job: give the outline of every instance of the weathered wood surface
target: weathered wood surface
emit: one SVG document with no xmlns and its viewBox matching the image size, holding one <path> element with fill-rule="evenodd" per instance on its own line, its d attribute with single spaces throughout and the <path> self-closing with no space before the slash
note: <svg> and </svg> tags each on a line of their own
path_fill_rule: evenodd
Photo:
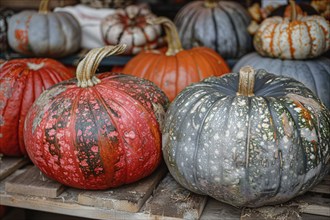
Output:
<svg viewBox="0 0 330 220">
<path fill-rule="evenodd" d="M 150 196 L 158 184 L 165 175 L 167 173 L 167 169 L 164 163 L 162 167 L 161 165 L 152 175 L 141 180 L 135 183 L 123 186 L 109 190 L 97 191 L 84 191 L 78 195 L 78 203 L 89 206 L 112 209 L 123 211 L 134 212 L 138 212 L 145 202 Z"/>
<path fill-rule="evenodd" d="M 207 200 L 207 196 L 198 195 L 188 191 L 181 186 L 174 180 L 169 173 L 162 181 L 157 188 L 152 198 L 146 202 L 145 211 L 153 215 L 160 216 L 170 217 L 184 219 L 199 219 L 203 210 Z"/>
<path fill-rule="evenodd" d="M 36 166 L 32 166 L 25 172 L 6 182 L 5 185 L 5 191 L 8 193 L 17 193 L 26 195 L 37 196 L 41 196 L 45 197 L 54 198 L 61 194 L 65 190 L 63 185 L 48 178 L 42 174 L 40 170 Z"/>
<path fill-rule="evenodd" d="M 5 157 L 3 156 L 4 157 L 0 157 L 0 180 L 4 179 L 5 178 L 9 175 L 15 171 L 30 162 L 29 161 L 27 158 Z"/>
<path fill-rule="evenodd" d="M 287 203 L 276 206 L 270 206 L 254 209 L 247 208 L 243 209 L 233 207 L 210 198 L 207 201 L 207 197 L 194 194 L 184 189 L 174 181 L 174 180 L 168 173 L 165 178 L 158 176 L 157 172 L 153 174 L 159 178 L 160 183 L 153 192 L 144 203 L 141 209 L 137 212 L 122 211 L 110 208 L 87 205 L 82 204 L 78 202 L 78 197 L 90 192 L 66 187 L 65 191 L 55 198 L 50 197 L 15 193 L 5 191 L 5 187 L 6 183 L 15 182 L 14 180 L 25 175 L 27 179 L 31 178 L 29 172 L 32 166 L 26 166 L 17 170 L 0 182 L 0 204 L 16 207 L 80 217 L 96 219 L 113 219 L 142 220 L 157 219 L 168 220 L 191 219 L 212 220 L 232 220 L 269 219 L 270 215 L 274 219 L 295 219 L 312 220 L 313 216 L 317 219 L 329 219 L 330 213 L 330 199 L 328 194 L 322 193 L 309 192 Z M 129 191 L 137 191 L 144 187 L 133 184 L 124 186 Z M 327 176 L 321 184 L 329 185 Z M 40 172 L 32 175 L 40 176 Z M 148 178 L 140 181 L 147 181 Z M 123 189 L 119 189 L 125 193 Z"/>
</svg>

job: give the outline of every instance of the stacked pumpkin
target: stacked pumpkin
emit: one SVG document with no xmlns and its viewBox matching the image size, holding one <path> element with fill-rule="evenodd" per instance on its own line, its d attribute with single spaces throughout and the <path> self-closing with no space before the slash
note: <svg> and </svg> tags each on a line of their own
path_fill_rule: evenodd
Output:
<svg viewBox="0 0 330 220">
<path fill-rule="evenodd" d="M 330 27 L 329 23 L 325 18 L 316 15 L 310 16 L 296 16 L 296 9 L 294 1 L 291 1 L 292 6 L 291 17 L 287 18 L 278 17 L 278 16 L 265 19 L 261 24 L 254 37 L 254 45 L 257 52 L 249 54 L 244 57 L 234 66 L 233 71 L 236 72 L 243 66 L 248 64 L 256 68 L 263 68 L 270 72 L 281 75 L 292 77 L 303 83 L 315 93 L 325 104 L 330 109 L 330 98 L 329 94 L 330 82 L 330 60 L 325 57 L 321 57 L 322 54 L 330 49 Z"/>
</svg>

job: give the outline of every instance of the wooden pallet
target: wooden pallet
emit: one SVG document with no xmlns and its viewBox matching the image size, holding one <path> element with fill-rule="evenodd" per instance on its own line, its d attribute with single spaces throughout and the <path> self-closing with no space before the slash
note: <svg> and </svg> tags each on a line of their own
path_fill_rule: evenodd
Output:
<svg viewBox="0 0 330 220">
<path fill-rule="evenodd" d="M 207 197 L 190 192 L 179 185 L 171 176 L 163 164 L 150 176 L 135 183 L 109 190 L 97 191 L 88 191 L 75 189 L 63 186 L 43 176 L 37 168 L 32 165 L 28 165 L 21 169 L 17 168 L 15 172 L 3 179 L 0 183 L 0 204 L 10 206 L 48 212 L 95 219 L 162 219 L 166 220 L 191 219 L 213 220 L 220 219 L 246 220 L 255 219 L 269 219 L 270 215 L 273 219 L 300 219 L 308 214 L 313 217 L 305 219 L 312 219 L 316 216 L 324 216 L 325 219 L 330 217 L 330 197 L 329 193 L 330 183 L 330 174 L 317 186 L 304 195 L 298 197 L 290 202 L 276 206 L 268 206 L 252 209 L 248 208 L 242 209 L 228 205 Z"/>
</svg>

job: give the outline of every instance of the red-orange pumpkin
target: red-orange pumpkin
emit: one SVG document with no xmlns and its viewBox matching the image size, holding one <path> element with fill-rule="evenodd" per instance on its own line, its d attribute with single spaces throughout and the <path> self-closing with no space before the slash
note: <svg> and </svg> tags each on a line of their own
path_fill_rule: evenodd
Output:
<svg viewBox="0 0 330 220">
<path fill-rule="evenodd" d="M 29 59 L 16 59 L 5 62 L 0 67 L 0 153 L 9 156 L 19 156 L 26 155 L 23 138 L 23 129 L 25 116 L 36 98 L 46 89 L 59 82 L 73 77 L 73 75 L 66 67 L 56 60 L 44 58 L 36 59 L 33 58 Z"/>
<path fill-rule="evenodd" d="M 163 90 L 169 98 L 172 101 L 180 91 L 190 84 L 211 76 L 219 76 L 230 71 L 228 66 L 221 56 L 211 49 L 204 47 L 196 47 L 189 50 L 183 50 L 175 26 L 169 19 L 162 17 L 161 17 L 148 21 L 154 24 L 162 24 L 165 30 L 168 43 L 168 49 L 164 48 L 157 50 L 147 50 L 142 52 L 129 61 L 122 72 L 151 80 Z"/>
<path fill-rule="evenodd" d="M 107 55 L 122 53 L 125 47 L 121 46 L 97 48 L 89 52 L 77 68 L 77 78 L 60 83 L 45 91 L 36 101 L 31 108 L 27 116 L 24 129 L 24 135 L 27 151 L 34 164 L 49 177 L 71 187 L 87 189 L 105 189 L 136 181 L 150 174 L 159 164 L 161 160 L 161 142 L 160 123 L 164 116 L 168 101 L 164 93 L 150 81 L 129 75 L 105 73 L 100 74 L 97 79 L 94 75 L 100 61 Z"/>
</svg>

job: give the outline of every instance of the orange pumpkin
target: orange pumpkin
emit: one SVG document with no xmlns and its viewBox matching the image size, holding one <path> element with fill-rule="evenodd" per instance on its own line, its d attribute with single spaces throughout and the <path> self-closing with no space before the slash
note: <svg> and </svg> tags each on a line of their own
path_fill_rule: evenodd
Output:
<svg viewBox="0 0 330 220">
<path fill-rule="evenodd" d="M 222 57 L 213 50 L 205 47 L 197 47 L 187 50 L 183 50 L 176 28 L 173 22 L 167 18 L 163 17 L 160 17 L 148 20 L 149 23 L 163 25 L 165 30 L 168 44 L 168 47 L 157 50 L 147 50 L 140 53 L 129 61 L 122 72 L 130 74 L 150 80 L 160 87 L 166 94 L 171 101 L 173 100 L 180 91 L 190 84 L 211 76 L 219 76 L 229 72 L 230 71 L 228 66 Z"/>
</svg>

